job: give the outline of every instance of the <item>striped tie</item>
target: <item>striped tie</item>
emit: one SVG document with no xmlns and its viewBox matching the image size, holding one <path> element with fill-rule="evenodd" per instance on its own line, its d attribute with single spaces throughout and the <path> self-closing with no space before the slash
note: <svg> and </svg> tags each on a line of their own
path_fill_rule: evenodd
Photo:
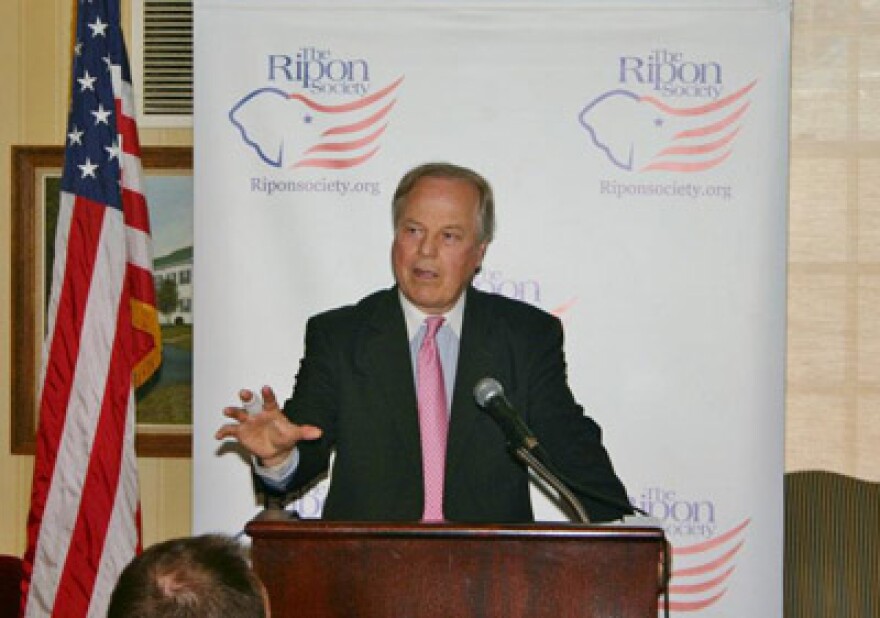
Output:
<svg viewBox="0 0 880 618">
<path fill-rule="evenodd" d="M 417 390 L 423 464 L 424 490 L 425 497 L 422 521 L 443 521 L 443 496 L 445 461 L 448 426 L 448 419 L 444 381 L 436 340 L 436 333 L 444 321 L 444 317 L 434 316 L 426 319 L 427 332 L 418 353 L 417 376 Z"/>
</svg>

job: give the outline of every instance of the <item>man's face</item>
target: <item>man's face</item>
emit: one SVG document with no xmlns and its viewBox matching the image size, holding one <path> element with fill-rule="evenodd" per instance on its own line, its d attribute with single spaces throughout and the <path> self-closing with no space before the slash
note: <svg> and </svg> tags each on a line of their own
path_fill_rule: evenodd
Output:
<svg viewBox="0 0 880 618">
<path fill-rule="evenodd" d="M 479 191 L 466 180 L 425 177 L 416 182 L 405 200 L 396 229 L 392 252 L 392 261 L 395 278 L 404 296 L 425 313 L 439 314 L 450 310 L 481 264 L 487 245 L 478 241 L 478 227 Z"/>
</svg>

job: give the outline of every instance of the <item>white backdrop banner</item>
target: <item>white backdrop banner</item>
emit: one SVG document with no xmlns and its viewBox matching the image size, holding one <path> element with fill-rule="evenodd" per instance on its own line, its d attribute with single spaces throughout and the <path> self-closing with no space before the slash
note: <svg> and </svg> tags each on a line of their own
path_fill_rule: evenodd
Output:
<svg viewBox="0 0 880 618">
<path fill-rule="evenodd" d="M 782 507 L 790 5 L 781 1 L 723 2 L 272 2 L 248 0 L 196 0 L 194 531 L 238 531 L 258 511 L 248 465 L 235 448 L 213 440 L 224 407 L 236 401 L 237 389 L 271 384 L 283 399 L 292 389 L 307 317 L 392 284 L 390 195 L 403 171 L 428 160 L 446 160 L 475 168 L 490 179 L 497 194 L 499 228 L 476 287 L 525 300 L 556 314 L 564 321 L 570 383 L 579 399 L 604 430 L 604 439 L 635 504 L 662 522 L 675 549 L 671 607 L 674 616 L 777 616 L 782 614 Z M 320 514 L 322 487 L 297 505 L 306 517 Z M 535 498 L 539 518 L 556 519 L 560 515 L 547 501 Z"/>
</svg>

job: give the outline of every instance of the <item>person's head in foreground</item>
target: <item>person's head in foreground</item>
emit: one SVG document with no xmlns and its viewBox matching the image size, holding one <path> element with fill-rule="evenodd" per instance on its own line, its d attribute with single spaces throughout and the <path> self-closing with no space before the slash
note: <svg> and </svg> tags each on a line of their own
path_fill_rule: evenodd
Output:
<svg viewBox="0 0 880 618">
<path fill-rule="evenodd" d="M 264 618 L 269 615 L 268 602 L 263 585 L 251 568 L 240 545 L 230 538 L 219 535 L 204 535 L 193 537 L 174 539 L 153 545 L 138 556 L 124 569 L 112 593 L 107 618 Z"/>
</svg>

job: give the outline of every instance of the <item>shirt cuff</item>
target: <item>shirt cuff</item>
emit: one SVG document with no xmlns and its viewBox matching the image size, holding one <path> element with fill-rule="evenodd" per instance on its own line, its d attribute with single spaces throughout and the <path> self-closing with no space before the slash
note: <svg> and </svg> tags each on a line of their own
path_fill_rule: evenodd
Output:
<svg viewBox="0 0 880 618">
<path fill-rule="evenodd" d="M 294 448 L 286 460 L 279 464 L 274 466 L 263 466 L 257 457 L 252 456 L 252 460 L 255 472 L 269 487 L 279 490 L 285 490 L 287 482 L 294 473 L 299 463 L 299 452 L 297 448 Z"/>
</svg>

